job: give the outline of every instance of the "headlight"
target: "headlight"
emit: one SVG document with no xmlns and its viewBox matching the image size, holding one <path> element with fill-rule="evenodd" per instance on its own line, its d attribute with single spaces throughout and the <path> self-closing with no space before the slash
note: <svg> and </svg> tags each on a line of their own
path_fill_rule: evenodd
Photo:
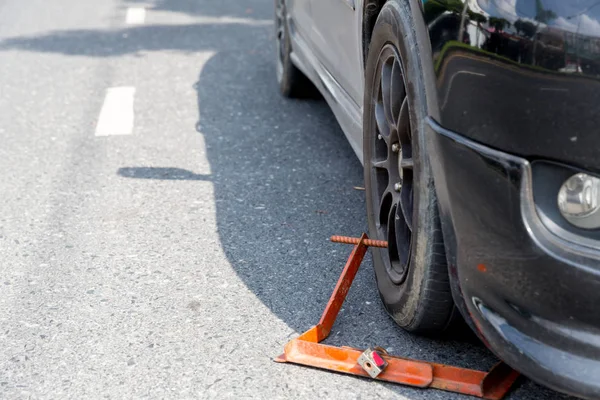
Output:
<svg viewBox="0 0 600 400">
<path fill-rule="evenodd" d="M 600 179 L 594 177 L 583 173 L 579 173 L 572 176 L 565 181 L 561 187 L 558 196 L 558 205 L 561 213 L 565 219 L 575 226 L 586 229 L 593 229 L 600 228 Z"/>
</svg>

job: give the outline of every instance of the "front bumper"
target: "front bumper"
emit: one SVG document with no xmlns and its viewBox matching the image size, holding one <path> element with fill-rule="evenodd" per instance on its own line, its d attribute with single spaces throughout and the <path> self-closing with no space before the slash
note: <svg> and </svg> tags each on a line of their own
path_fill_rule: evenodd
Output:
<svg viewBox="0 0 600 400">
<path fill-rule="evenodd" d="M 551 232 L 538 217 L 533 199 L 530 163 L 526 160 L 485 147 L 442 128 L 432 120 L 428 120 L 428 133 L 435 156 L 431 159 L 439 203 L 453 293 L 457 306 L 488 347 L 504 361 L 533 380 L 560 391 L 587 398 L 600 398 L 600 249 L 569 242 Z"/>
</svg>

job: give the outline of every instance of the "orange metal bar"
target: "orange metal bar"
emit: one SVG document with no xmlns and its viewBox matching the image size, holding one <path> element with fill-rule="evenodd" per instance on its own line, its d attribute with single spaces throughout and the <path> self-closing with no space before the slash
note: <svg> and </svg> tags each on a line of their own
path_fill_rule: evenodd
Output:
<svg viewBox="0 0 600 400">
<path fill-rule="evenodd" d="M 358 245 L 362 238 L 356 238 L 340 236 L 331 236 L 330 241 L 332 242 L 345 244 L 349 244 Z M 374 240 L 365 238 L 363 243 L 367 246 L 371 247 L 388 248 L 388 242 L 380 240 Z"/>
<path fill-rule="evenodd" d="M 274 360 L 278 362 L 289 362 L 354 375 L 366 377 L 371 376 L 357 363 L 362 351 L 347 347 L 336 347 L 319 343 L 328 336 L 369 246 L 380 247 L 387 247 L 387 242 L 371 240 L 364 234 L 359 238 L 332 236 L 331 241 L 355 245 L 318 324 L 285 345 L 284 353 Z M 470 395 L 492 400 L 501 400 L 509 390 L 520 374 L 501 362 L 487 372 L 467 369 L 440 364 L 418 361 L 382 354 L 382 356 L 388 364 L 385 370 L 374 379 L 424 388 L 428 387 Z"/>
<path fill-rule="evenodd" d="M 320 331 L 321 335 L 318 341 L 324 340 L 328 336 L 355 277 L 368 248 L 368 246 L 364 243 L 367 238 L 367 234 L 363 234 L 353 249 L 351 254 L 347 261 L 334 290 L 326 307 L 318 324 L 321 328 Z"/>
<path fill-rule="evenodd" d="M 360 376 L 369 377 L 368 373 L 361 368 L 357 361 L 363 351 L 350 348 L 343 348 L 298 340 L 293 340 L 285 346 L 285 361 Z M 423 362 L 404 360 L 383 355 L 389 365 L 376 379 L 391 382 L 401 382 L 408 385 L 424 388 L 430 386 L 433 380 L 433 373 L 432 366 Z"/>
</svg>

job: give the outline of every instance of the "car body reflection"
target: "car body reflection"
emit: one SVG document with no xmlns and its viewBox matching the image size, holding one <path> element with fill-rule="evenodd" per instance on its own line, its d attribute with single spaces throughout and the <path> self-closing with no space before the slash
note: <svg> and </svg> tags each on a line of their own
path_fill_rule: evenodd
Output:
<svg viewBox="0 0 600 400">
<path fill-rule="evenodd" d="M 440 107 L 439 116 L 442 126 L 492 147 L 526 157 L 540 157 L 566 161 L 582 168 L 600 171 L 600 164 L 593 146 L 581 145 L 596 136 L 595 127 L 600 124 L 600 114 L 597 110 L 600 76 L 600 1 L 528 0 L 424 0 L 423 13 L 429 32 Z"/>
</svg>

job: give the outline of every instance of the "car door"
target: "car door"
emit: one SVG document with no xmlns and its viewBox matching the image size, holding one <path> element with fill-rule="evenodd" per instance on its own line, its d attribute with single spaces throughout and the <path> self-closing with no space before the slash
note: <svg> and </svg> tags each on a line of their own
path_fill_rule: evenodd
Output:
<svg viewBox="0 0 600 400">
<path fill-rule="evenodd" d="M 363 78 L 361 33 L 359 19 L 362 1 L 358 0 L 311 0 L 311 11 L 313 22 L 312 37 L 315 53 L 323 65 L 359 108 L 362 108 Z"/>
</svg>

